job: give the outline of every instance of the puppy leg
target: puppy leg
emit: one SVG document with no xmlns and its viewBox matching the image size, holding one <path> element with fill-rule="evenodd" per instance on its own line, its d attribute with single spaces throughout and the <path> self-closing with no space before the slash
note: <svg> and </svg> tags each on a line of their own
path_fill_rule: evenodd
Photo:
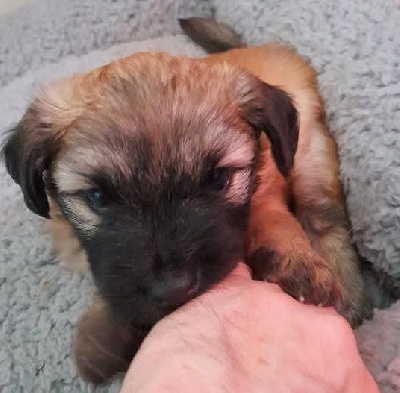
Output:
<svg viewBox="0 0 400 393">
<path fill-rule="evenodd" d="M 340 295 L 336 279 L 333 272 L 323 259 L 313 249 L 299 223 L 282 205 L 279 209 L 268 206 L 257 209 L 257 218 L 251 219 L 251 229 L 249 233 L 247 262 L 252 270 L 254 278 L 279 284 L 284 291 L 301 301 L 318 305 L 334 305 Z"/>
<path fill-rule="evenodd" d="M 128 324 L 114 316 L 101 298 L 96 297 L 88 310 L 84 313 L 79 322 L 76 335 L 73 346 L 73 350 L 78 373 L 82 379 L 92 383 L 100 383 L 106 381 L 117 373 L 126 371 L 133 357 L 147 333 L 141 330 L 135 331 Z"/>
<path fill-rule="evenodd" d="M 336 278 L 329 265 L 313 249 L 305 233 L 300 224 L 288 210 L 286 199 L 286 182 L 278 172 L 272 160 L 268 145 L 263 140 L 260 162 L 258 171 L 259 185 L 251 201 L 250 216 L 247 235 L 247 262 L 252 269 L 255 278 L 277 283 L 281 286 L 283 290 L 300 300 L 315 304 L 333 305 L 340 294 Z"/>
<path fill-rule="evenodd" d="M 303 124 L 304 133 L 300 136 L 299 147 L 290 181 L 293 189 L 295 215 L 307 234 L 312 246 L 329 265 L 339 282 L 341 296 L 336 305 L 337 310 L 354 326 L 360 324 L 364 318 L 371 317 L 371 308 L 365 292 L 364 285 L 361 275 L 359 259 L 351 243 L 350 236 L 350 230 L 339 178 L 339 170 L 335 143 L 323 123 L 315 121 L 308 124 Z"/>
</svg>

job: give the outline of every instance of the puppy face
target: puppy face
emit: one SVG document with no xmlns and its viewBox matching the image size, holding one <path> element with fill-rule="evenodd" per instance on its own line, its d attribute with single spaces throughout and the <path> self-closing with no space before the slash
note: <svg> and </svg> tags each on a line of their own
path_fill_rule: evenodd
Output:
<svg viewBox="0 0 400 393">
<path fill-rule="evenodd" d="M 161 54 L 139 54 L 116 62 L 85 75 L 80 75 L 51 88 L 35 101 L 10 137 L 4 149 L 8 171 L 22 187 L 27 205 L 35 212 L 46 217 L 48 213 L 47 195 L 52 198 L 74 230 L 87 254 L 97 286 L 116 312 L 142 324 L 153 324 L 164 315 L 221 280 L 244 256 L 244 235 L 250 199 L 254 186 L 260 132 L 265 131 L 270 138 L 272 150 L 278 169 L 286 175 L 292 164 L 297 142 L 296 112 L 288 96 L 280 90 L 265 84 L 254 77 L 225 64 L 210 66 L 199 60 L 176 58 Z"/>
</svg>

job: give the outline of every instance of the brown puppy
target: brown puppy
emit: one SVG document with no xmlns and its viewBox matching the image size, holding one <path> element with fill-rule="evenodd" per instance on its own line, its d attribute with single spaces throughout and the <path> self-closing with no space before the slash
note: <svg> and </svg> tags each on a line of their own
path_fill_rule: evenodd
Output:
<svg viewBox="0 0 400 393">
<path fill-rule="evenodd" d="M 246 259 L 256 278 L 276 282 L 286 291 L 300 300 L 316 304 L 333 305 L 353 326 L 369 315 L 370 309 L 365 296 L 357 258 L 348 238 L 348 226 L 339 179 L 336 146 L 326 128 L 314 72 L 293 50 L 277 45 L 266 45 L 260 47 L 234 50 L 202 59 L 190 59 L 160 54 L 141 53 L 119 60 L 86 74 L 74 76 L 47 89 L 32 104 L 7 141 L 4 151 L 8 172 L 22 188 L 27 206 L 37 214 L 50 218 L 55 253 L 71 263 L 89 263 L 98 291 L 96 298 L 79 325 L 74 348 L 78 369 L 82 377 L 94 382 L 99 382 L 126 368 L 147 332 L 159 319 L 222 279 L 241 260 Z M 190 35 L 207 47 L 209 42 L 223 42 L 223 48 L 240 45 L 230 30 L 213 22 L 195 19 L 184 24 Z"/>
</svg>

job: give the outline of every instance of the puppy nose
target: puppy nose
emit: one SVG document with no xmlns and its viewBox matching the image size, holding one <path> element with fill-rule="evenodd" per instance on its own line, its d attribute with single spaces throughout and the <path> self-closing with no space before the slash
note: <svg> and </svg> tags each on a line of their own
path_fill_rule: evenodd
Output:
<svg viewBox="0 0 400 393">
<path fill-rule="evenodd" d="M 171 307 L 171 308 L 180 306 L 194 297 L 198 289 L 199 283 L 198 277 L 195 275 L 182 273 L 177 275 L 170 274 L 166 275 L 153 287 L 152 292 L 154 299 L 162 305 L 162 307 Z"/>
</svg>

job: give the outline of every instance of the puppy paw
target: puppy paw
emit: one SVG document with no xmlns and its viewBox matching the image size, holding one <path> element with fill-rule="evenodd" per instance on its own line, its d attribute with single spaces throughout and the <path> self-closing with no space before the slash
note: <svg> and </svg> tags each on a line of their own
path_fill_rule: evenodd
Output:
<svg viewBox="0 0 400 393">
<path fill-rule="evenodd" d="M 89 382 L 96 384 L 104 382 L 116 374 L 127 370 L 134 355 L 144 336 L 139 338 L 132 331 L 128 326 L 111 315 L 106 308 L 98 304 L 94 303 L 89 309 L 81 318 L 79 322 L 73 348 L 77 371 L 80 377 Z"/>
<path fill-rule="evenodd" d="M 342 299 L 339 279 L 329 267 L 324 260 L 313 251 L 297 252 L 289 255 L 269 250 L 265 247 L 261 247 L 256 250 L 248 257 L 247 261 L 252 270 L 255 279 L 276 283 L 287 293 L 298 300 L 305 303 L 321 306 L 335 306 L 337 309 L 341 307 Z"/>
</svg>

